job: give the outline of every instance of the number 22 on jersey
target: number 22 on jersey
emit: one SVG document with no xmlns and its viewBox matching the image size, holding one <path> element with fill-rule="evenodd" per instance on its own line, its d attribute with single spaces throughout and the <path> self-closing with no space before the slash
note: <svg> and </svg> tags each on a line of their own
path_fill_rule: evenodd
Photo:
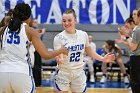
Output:
<svg viewBox="0 0 140 93">
<path fill-rule="evenodd" d="M 80 58 L 81 52 L 77 52 L 75 53 L 71 53 L 70 58 L 70 62 L 76 62 L 80 61 Z"/>
</svg>

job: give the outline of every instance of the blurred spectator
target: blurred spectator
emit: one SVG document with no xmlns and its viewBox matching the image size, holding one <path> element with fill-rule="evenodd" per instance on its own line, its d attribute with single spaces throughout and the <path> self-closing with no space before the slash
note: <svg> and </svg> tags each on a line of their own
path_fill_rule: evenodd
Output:
<svg viewBox="0 0 140 93">
<path fill-rule="evenodd" d="M 34 60 L 33 74 L 35 81 L 36 86 L 40 86 L 41 84 L 41 65 L 42 61 L 41 57 L 37 51 L 36 51 L 34 52 L 34 50 L 34 48 L 31 44 L 30 51 L 31 55 L 30 53 L 31 57 L 31 60 Z M 31 21 L 29 25 L 34 28 L 37 29 L 41 36 L 41 40 L 43 37 L 43 35 L 45 31 L 45 29 L 41 29 L 41 31 L 38 27 L 39 23 L 38 22 L 36 19 L 31 19 Z M 34 54 L 34 55 L 33 57 L 33 52 L 35 53 Z"/>
<path fill-rule="evenodd" d="M 34 28 L 39 30 L 37 31 L 39 32 L 41 36 L 41 41 L 43 39 L 43 35 L 46 31 L 46 29 L 45 28 L 41 29 L 38 28 L 39 24 L 37 19 L 31 19 L 31 21 L 29 25 Z"/>
<path fill-rule="evenodd" d="M 138 10 L 133 18 L 133 20 L 129 22 L 130 21 L 126 21 L 125 25 L 126 27 L 126 24 L 129 25 L 129 29 L 132 29 L 132 33 L 133 32 L 131 36 L 127 36 L 127 34 L 121 34 L 120 32 L 119 36 L 120 34 L 120 39 L 118 43 L 121 43 L 127 46 L 130 50 L 131 51 L 130 56 L 130 78 L 131 82 L 130 82 L 132 90 L 133 93 L 140 93 L 140 87 L 139 89 L 140 81 L 139 83 L 140 78 L 139 80 L 140 75 L 139 70 L 140 72 L 140 67 L 139 69 L 140 64 L 139 59 L 140 61 L 140 40 L 139 42 L 140 38 L 140 25 L 139 27 L 140 23 L 140 10 Z M 134 19 L 135 25 L 132 25 L 133 21 Z M 125 39 L 122 38 L 122 35 L 125 36 Z M 136 12 L 136 9 L 135 10 Z"/>
<path fill-rule="evenodd" d="M 93 83 L 95 82 L 94 74 L 94 70 L 93 65 L 94 59 L 93 59 L 90 57 L 86 55 L 84 57 L 84 61 L 88 67 L 89 72 L 90 76 L 90 82 L 94 82 Z M 93 37 L 94 36 L 90 35 L 88 36 L 90 45 L 92 49 L 96 51 L 96 45 L 93 41 Z"/>
<path fill-rule="evenodd" d="M 138 9 L 134 9 L 132 13 L 132 17 L 135 22 L 135 24 L 137 24 L 136 21 L 137 19 Z"/>
<path fill-rule="evenodd" d="M 13 15 L 13 9 L 10 9 L 3 19 L 1 20 L 0 25 L 0 37 L 2 37 L 6 28 L 8 25 L 10 21 L 13 16 L 12 13 Z M 2 45 L 1 42 L 0 42 L 0 46 L 1 44 L 0 49 Z M 0 38 L 0 41 L 3 41 L 2 40 L 2 38 Z"/>
</svg>

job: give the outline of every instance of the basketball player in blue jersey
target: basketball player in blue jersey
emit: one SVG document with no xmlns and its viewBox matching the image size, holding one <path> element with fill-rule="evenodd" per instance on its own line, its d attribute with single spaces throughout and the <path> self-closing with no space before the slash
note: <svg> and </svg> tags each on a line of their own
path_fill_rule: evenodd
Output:
<svg viewBox="0 0 140 93">
<path fill-rule="evenodd" d="M 62 20 L 62 24 L 65 30 L 55 36 L 54 41 L 54 49 L 60 49 L 62 45 L 63 46 L 65 45 L 68 49 L 69 51 L 68 56 L 66 55 L 61 54 L 60 56 L 56 57 L 58 64 L 57 66 L 58 70 L 56 71 L 54 85 L 55 93 L 68 93 L 69 88 L 72 92 L 73 93 L 85 93 L 86 91 L 86 77 L 83 67 L 85 63 L 83 61 L 84 53 L 86 52 L 89 57 L 93 58 L 106 62 L 112 62 L 114 59 L 114 55 L 110 54 L 108 54 L 103 57 L 97 54 L 90 46 L 87 33 L 81 30 L 79 30 L 75 29 L 76 21 L 76 15 L 74 10 L 72 9 L 68 9 L 63 13 Z"/>
<path fill-rule="evenodd" d="M 33 78 L 32 73 L 30 59 L 29 48 L 29 44 L 32 40 L 32 42 L 35 48 L 44 59 L 50 59 L 62 53 L 66 54 L 68 53 L 67 48 L 62 47 L 61 49 L 54 51 L 48 51 L 40 39 L 39 34 L 36 30 L 32 28 L 27 25 L 29 22 L 31 14 L 31 9 L 29 5 L 24 3 L 20 3 L 15 6 L 13 14 L 13 17 L 4 31 L 4 33 L 0 35 L 0 36 L 2 39 L 1 44 L 2 42 L 2 46 L 0 52 L 0 93 L 35 93 L 35 87 Z"/>
</svg>

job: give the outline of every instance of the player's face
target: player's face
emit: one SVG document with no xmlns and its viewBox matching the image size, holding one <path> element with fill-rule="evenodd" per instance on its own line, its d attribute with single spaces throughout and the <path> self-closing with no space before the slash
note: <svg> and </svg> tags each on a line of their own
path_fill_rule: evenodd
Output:
<svg viewBox="0 0 140 93">
<path fill-rule="evenodd" d="M 75 16 L 74 18 L 73 14 L 63 14 L 62 19 L 62 23 L 63 27 L 67 32 L 72 33 L 74 30 L 75 32 L 75 27 L 76 21 Z"/>
</svg>

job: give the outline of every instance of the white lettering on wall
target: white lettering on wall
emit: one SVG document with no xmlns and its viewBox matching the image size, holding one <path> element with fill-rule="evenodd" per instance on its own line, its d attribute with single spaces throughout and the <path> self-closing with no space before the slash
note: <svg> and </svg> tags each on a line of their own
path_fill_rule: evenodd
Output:
<svg viewBox="0 0 140 93">
<path fill-rule="evenodd" d="M 90 22 L 93 24 L 98 24 L 97 20 L 96 11 L 97 13 L 96 9 L 98 0 L 92 0 L 89 6 L 89 12 L 88 10 L 89 14 Z M 101 0 L 102 6 L 102 16 L 101 23 L 99 24 L 104 24 L 108 21 L 109 17 L 109 13 L 110 9 L 109 11 L 109 5 L 107 1 L 108 0 Z"/>
<path fill-rule="evenodd" d="M 54 19 L 56 24 L 60 24 L 62 21 L 62 16 L 59 4 L 58 0 L 52 0 L 52 2 L 48 16 L 47 23 L 50 23 L 50 20 L 53 19 Z M 52 14 L 53 14 L 53 15 L 52 16 Z"/>
<path fill-rule="evenodd" d="M 2 1 L 0 4 L 0 22 L 2 20 L 5 14 L 5 5 Z"/>
<path fill-rule="evenodd" d="M 114 24 L 118 23 L 116 22 L 117 18 L 116 14 L 117 16 L 116 11 L 116 7 L 117 7 L 121 14 L 123 19 L 126 20 L 126 18 L 128 18 L 130 14 L 130 0 L 127 0 L 127 6 L 126 8 L 125 4 L 123 0 L 114 0 L 113 5 L 113 24 Z"/>
<path fill-rule="evenodd" d="M 10 9 L 14 8 L 18 1 L 19 2 L 24 2 L 29 4 L 32 8 L 32 17 L 37 19 L 39 23 L 43 23 L 52 24 L 52 23 L 57 24 L 61 24 L 62 18 L 62 12 L 66 11 L 64 9 L 70 8 L 71 6 L 69 5 L 72 5 L 73 10 L 74 9 L 77 16 L 77 22 L 79 23 L 90 24 L 88 23 L 95 24 L 106 24 L 107 22 L 111 24 L 123 23 L 130 15 L 131 10 L 135 8 L 136 2 L 135 0 L 97 0 L 65 0 L 65 2 L 62 1 L 64 0 L 1 0 L 0 5 L 0 20 L 4 17 L 5 13 Z M 103 7 L 100 9 L 102 10 L 97 10 L 98 7 Z M 43 11 L 42 10 L 48 11 L 48 13 L 46 13 Z M 129 3 L 133 3 L 132 6 L 130 6 L 131 4 Z M 62 6 L 58 5 L 61 3 Z M 84 14 L 83 11 L 86 13 L 88 14 Z M 47 5 L 51 7 L 46 7 Z M 61 11 L 61 8 L 65 8 L 63 9 Z M 98 12 L 98 11 L 100 12 L 100 16 Z M 82 18 L 79 17 L 82 16 Z M 121 17 L 121 18 L 118 17 L 122 16 Z M 31 3 L 32 2 L 34 3 Z M 6 4 L 8 5 L 5 5 Z"/>
<path fill-rule="evenodd" d="M 81 3 L 83 8 L 87 7 L 86 6 L 86 1 L 84 0 L 67 0 L 67 4 L 66 7 L 69 8 L 70 6 L 71 1 L 72 3 L 72 7 L 75 11 L 77 17 L 77 21 L 79 24 L 80 17 L 79 19 L 80 6 L 80 1 Z"/>
<path fill-rule="evenodd" d="M 36 15 L 37 9 L 37 7 L 41 7 L 41 0 L 33 0 L 31 1 L 36 2 L 37 5 L 33 5 L 31 11 L 32 9 L 32 17 L 37 19 L 40 24 L 41 22 L 41 15 L 40 14 Z"/>
</svg>

